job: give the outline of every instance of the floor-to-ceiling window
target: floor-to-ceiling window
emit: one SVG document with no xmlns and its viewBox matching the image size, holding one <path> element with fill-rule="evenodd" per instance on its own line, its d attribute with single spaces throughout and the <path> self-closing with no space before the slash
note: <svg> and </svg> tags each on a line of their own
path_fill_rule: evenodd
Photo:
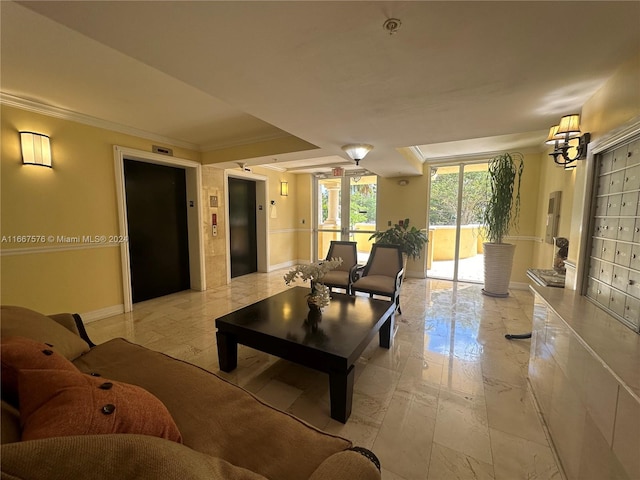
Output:
<svg viewBox="0 0 640 480">
<path fill-rule="evenodd" d="M 486 194 L 487 162 L 481 163 L 465 163 L 435 166 L 431 167 L 429 213 L 429 234 L 427 276 L 433 278 L 477 282 L 482 282 L 484 269 L 483 240 L 480 224 Z"/>
<path fill-rule="evenodd" d="M 357 242 L 358 258 L 360 263 L 365 263 L 369 255 L 372 242 L 368 239 L 376 230 L 377 177 L 374 175 L 352 174 L 337 177 L 329 176 L 316 178 L 316 223 L 315 227 L 316 237 L 316 254 L 319 259 L 325 258 L 332 240 L 353 241 Z"/>
</svg>

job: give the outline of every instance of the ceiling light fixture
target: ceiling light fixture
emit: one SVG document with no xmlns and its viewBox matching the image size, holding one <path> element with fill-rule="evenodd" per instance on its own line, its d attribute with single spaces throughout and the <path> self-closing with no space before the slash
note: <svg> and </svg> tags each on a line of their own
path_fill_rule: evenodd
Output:
<svg viewBox="0 0 640 480">
<path fill-rule="evenodd" d="M 348 144 L 341 147 L 343 151 L 345 151 L 350 158 L 355 161 L 356 165 L 359 165 L 359 161 L 361 161 L 374 147 L 369 144 Z"/>
<path fill-rule="evenodd" d="M 555 163 L 562 166 L 566 167 L 576 161 L 586 158 L 587 146 L 590 140 L 590 133 L 581 134 L 580 127 L 580 118 L 579 114 L 570 114 L 562 117 L 559 124 L 555 125 L 550 128 L 548 137 L 545 143 L 550 145 L 554 145 L 554 151 L 548 155 L 553 157 Z M 571 147 L 576 149 L 575 156 L 571 157 L 568 152 Z M 579 143 L 571 145 L 570 142 L 575 140 Z"/>
</svg>

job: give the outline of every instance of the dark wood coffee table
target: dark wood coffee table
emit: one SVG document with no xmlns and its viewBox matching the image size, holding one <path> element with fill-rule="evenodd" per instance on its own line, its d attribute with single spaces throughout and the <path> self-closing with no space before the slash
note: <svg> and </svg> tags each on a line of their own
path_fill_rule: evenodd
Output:
<svg viewBox="0 0 640 480">
<path fill-rule="evenodd" d="M 345 424 L 351 413 L 355 362 L 378 332 L 380 347 L 391 348 L 395 317 L 395 303 L 367 297 L 333 293 L 330 305 L 324 309 L 320 320 L 316 323 L 309 315 L 309 308 L 305 300 L 310 288 L 295 287 L 216 319 L 218 356 L 220 369 L 227 373 L 237 368 L 237 347 L 238 343 L 329 374 L 330 388 L 331 417 Z"/>
</svg>

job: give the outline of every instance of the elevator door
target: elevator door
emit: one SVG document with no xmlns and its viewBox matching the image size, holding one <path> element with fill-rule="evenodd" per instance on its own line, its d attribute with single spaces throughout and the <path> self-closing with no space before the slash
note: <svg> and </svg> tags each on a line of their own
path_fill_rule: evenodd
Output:
<svg viewBox="0 0 640 480">
<path fill-rule="evenodd" d="M 229 210 L 231 270 L 231 278 L 252 273 L 257 271 L 257 237 L 256 214 L 256 182 L 254 181 L 229 177 L 228 181 L 229 201 Z"/>
<path fill-rule="evenodd" d="M 125 159 L 124 164 L 127 217 L 129 238 L 132 299 L 134 303 L 189 289 L 190 280 L 187 219 L 186 178 L 185 169 Z"/>
</svg>

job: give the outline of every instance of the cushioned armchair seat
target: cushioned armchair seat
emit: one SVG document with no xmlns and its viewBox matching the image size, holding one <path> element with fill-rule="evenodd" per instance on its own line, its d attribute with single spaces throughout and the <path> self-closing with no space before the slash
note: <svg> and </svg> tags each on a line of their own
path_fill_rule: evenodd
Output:
<svg viewBox="0 0 640 480">
<path fill-rule="evenodd" d="M 356 287 L 356 291 L 360 291 L 375 294 L 393 297 L 396 286 L 396 278 L 382 275 L 369 275 L 359 279 Z"/>
<path fill-rule="evenodd" d="M 333 270 L 328 272 L 324 275 L 323 282 L 327 286 L 340 288 L 349 289 L 351 284 L 351 273 L 348 271 Z"/>
<path fill-rule="evenodd" d="M 375 295 L 380 295 L 388 297 L 396 303 L 399 313 L 401 313 L 399 296 L 402 279 L 404 274 L 402 253 L 401 248 L 397 245 L 376 244 L 374 244 L 368 261 L 364 268 L 358 271 L 356 275 L 357 279 L 353 283 L 351 287 L 353 293 L 359 292 L 368 293 L 370 296 Z"/>
<path fill-rule="evenodd" d="M 326 273 L 323 278 L 322 283 L 330 288 L 340 288 L 345 289 L 346 293 L 351 294 L 351 285 L 354 279 L 357 266 L 357 246 L 356 242 L 340 241 L 331 241 L 330 247 L 325 260 L 331 260 L 335 258 L 341 258 L 343 263 L 336 268 Z"/>
</svg>

